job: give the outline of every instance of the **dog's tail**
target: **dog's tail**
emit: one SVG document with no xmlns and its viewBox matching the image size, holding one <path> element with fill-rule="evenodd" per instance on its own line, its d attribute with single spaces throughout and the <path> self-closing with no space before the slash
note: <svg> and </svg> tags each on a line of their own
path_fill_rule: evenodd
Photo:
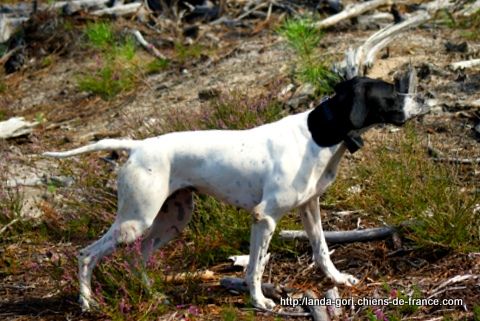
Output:
<svg viewBox="0 0 480 321">
<path fill-rule="evenodd" d="M 86 153 L 97 151 L 101 151 L 122 150 L 126 150 L 130 153 L 131 150 L 138 146 L 138 141 L 127 139 L 104 139 L 92 144 L 77 148 L 69 151 L 59 152 L 46 152 L 42 154 L 44 156 L 60 158 L 65 158 L 81 154 Z"/>
</svg>

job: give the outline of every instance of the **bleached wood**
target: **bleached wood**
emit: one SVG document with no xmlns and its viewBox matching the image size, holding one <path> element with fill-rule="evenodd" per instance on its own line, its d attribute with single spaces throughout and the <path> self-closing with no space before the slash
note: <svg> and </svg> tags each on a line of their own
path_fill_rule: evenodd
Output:
<svg viewBox="0 0 480 321">
<path fill-rule="evenodd" d="M 383 239 L 391 237 L 396 230 L 394 227 L 384 226 L 386 227 L 373 228 L 360 230 L 344 231 L 324 231 L 327 242 L 332 244 L 335 243 L 341 243 L 364 242 Z M 288 230 L 284 230 L 279 233 L 280 238 L 287 240 L 292 240 L 296 239 L 303 240 L 308 240 L 308 237 L 305 231 Z"/>
<path fill-rule="evenodd" d="M 98 10 L 91 12 L 92 15 L 100 16 L 107 15 L 115 15 L 120 16 L 125 15 L 132 14 L 138 11 L 139 9 L 143 4 L 144 3 L 140 3 L 134 2 L 136 3 L 130 3 L 128 4 L 115 6 L 111 8 L 107 8 Z"/>
<path fill-rule="evenodd" d="M 472 68 L 478 66 L 480 66 L 480 59 L 473 59 L 471 60 L 461 61 L 450 64 L 449 66 L 452 70 L 465 69 Z"/>
<path fill-rule="evenodd" d="M 140 44 L 155 57 L 159 59 L 166 59 L 166 57 L 152 44 L 146 41 L 142 34 L 137 30 L 131 30 L 131 32 Z"/>
<path fill-rule="evenodd" d="M 315 23 L 314 26 L 317 28 L 325 28 L 330 27 L 344 20 L 358 16 L 364 13 L 385 5 L 391 5 L 393 0 L 374 0 L 357 4 L 356 4 L 346 8 L 342 11 L 325 19 Z"/>
<path fill-rule="evenodd" d="M 13 117 L 6 121 L 0 122 L 0 139 L 4 139 L 13 138 L 29 134 L 36 125 L 38 125 L 38 122 L 31 122 L 25 121 L 23 117 Z"/>
<path fill-rule="evenodd" d="M 401 33 L 408 29 L 419 25 L 429 20 L 431 17 L 429 13 L 425 11 L 413 16 L 399 24 L 392 24 L 382 29 L 375 33 L 366 40 L 364 44 L 356 49 L 349 49 L 346 54 L 344 65 L 346 78 L 350 79 L 356 76 L 363 76 L 367 68 L 372 66 L 379 51 L 384 48 Z"/>
</svg>

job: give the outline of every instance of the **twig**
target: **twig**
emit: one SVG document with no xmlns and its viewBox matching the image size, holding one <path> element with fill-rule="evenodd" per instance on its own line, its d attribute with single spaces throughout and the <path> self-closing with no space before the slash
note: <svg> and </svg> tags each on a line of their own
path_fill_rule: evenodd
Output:
<svg viewBox="0 0 480 321">
<path fill-rule="evenodd" d="M 134 35 L 138 42 L 148 51 L 155 57 L 159 59 L 166 59 L 166 57 L 152 44 L 146 41 L 140 32 L 141 31 L 135 30 L 131 30 L 132 35 Z"/>
<path fill-rule="evenodd" d="M 324 231 L 327 242 L 334 244 L 335 243 L 369 242 L 368 241 L 378 240 L 387 238 L 391 236 L 396 232 L 396 228 L 387 226 L 383 227 L 359 230 L 345 231 Z M 282 239 L 289 240 L 297 239 L 304 240 L 308 240 L 308 237 L 305 231 L 285 230 L 279 233 L 279 235 Z"/>
<path fill-rule="evenodd" d="M 334 25 L 343 20 L 355 17 L 381 6 L 385 5 L 389 5 L 393 2 L 390 0 L 374 0 L 370 1 L 351 6 L 347 8 L 339 13 L 329 17 L 314 24 L 315 28 L 326 28 Z"/>
<path fill-rule="evenodd" d="M 18 218 L 16 218 L 14 219 L 0 229 L 0 235 L 4 233 L 7 229 L 16 223 L 21 219 Z"/>
<path fill-rule="evenodd" d="M 467 280 L 472 279 L 476 279 L 480 278 L 480 275 L 468 274 L 464 275 L 458 275 L 451 278 L 445 281 L 435 288 L 428 292 L 433 293 L 430 297 L 431 297 L 435 296 L 438 291 L 443 288 L 451 284 L 458 283 Z"/>
<path fill-rule="evenodd" d="M 458 164 L 479 164 L 480 162 L 480 158 L 470 158 L 472 159 L 466 158 L 459 158 L 441 157 L 436 157 L 432 159 L 436 162 L 444 162 Z"/>
<path fill-rule="evenodd" d="M 254 9 L 249 10 L 241 15 L 234 20 L 238 21 L 241 20 L 246 17 L 262 8 L 266 7 L 269 3 L 270 2 L 261 2 L 261 3 L 253 8 Z"/>
<path fill-rule="evenodd" d="M 172 275 L 169 275 L 165 276 L 165 278 L 164 282 L 173 283 L 182 283 L 188 280 L 195 279 L 199 279 L 205 281 L 214 279 L 214 272 L 213 272 L 209 270 L 204 270 L 206 271 L 199 271 L 191 273 L 191 272 L 180 273 Z"/>
<path fill-rule="evenodd" d="M 23 46 L 19 46 L 9 51 L 0 58 L 0 65 L 2 65 L 6 63 L 10 57 L 17 53 L 19 51 L 26 47 Z"/>
</svg>

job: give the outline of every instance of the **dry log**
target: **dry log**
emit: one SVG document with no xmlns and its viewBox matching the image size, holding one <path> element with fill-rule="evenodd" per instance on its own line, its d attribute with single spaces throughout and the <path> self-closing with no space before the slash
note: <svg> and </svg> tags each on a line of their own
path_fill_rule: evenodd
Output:
<svg viewBox="0 0 480 321">
<path fill-rule="evenodd" d="M 472 68 L 478 66 L 480 66 L 480 59 L 473 59 L 471 60 L 461 61 L 454 63 L 450 64 L 449 67 L 453 70 L 463 69 Z"/>
<path fill-rule="evenodd" d="M 333 244 L 347 243 L 358 242 L 367 242 L 377 240 L 385 239 L 392 236 L 396 232 L 396 228 L 387 226 L 383 227 L 359 230 L 345 231 L 325 231 L 325 237 L 327 242 Z M 299 239 L 302 240 L 308 240 L 308 237 L 305 231 L 288 230 L 284 230 L 279 233 L 279 235 L 282 239 L 289 240 Z"/>
<path fill-rule="evenodd" d="M 6 121 L 0 122 L 0 139 L 4 139 L 13 138 L 21 136 L 26 135 L 32 132 L 32 128 L 38 124 L 38 122 L 31 122 L 25 121 L 23 117 L 13 117 Z"/>
<path fill-rule="evenodd" d="M 137 12 L 143 4 L 144 3 L 133 2 L 135 3 L 130 3 L 128 4 L 115 6 L 111 8 L 107 8 L 94 11 L 91 14 L 96 16 L 111 15 L 121 16 L 126 15 L 133 14 Z"/>
<path fill-rule="evenodd" d="M 374 9 L 381 6 L 393 4 L 391 0 L 373 0 L 348 7 L 339 13 L 329 17 L 314 24 L 315 28 L 326 28 L 334 25 L 341 21 L 358 16 L 366 12 Z"/>
</svg>

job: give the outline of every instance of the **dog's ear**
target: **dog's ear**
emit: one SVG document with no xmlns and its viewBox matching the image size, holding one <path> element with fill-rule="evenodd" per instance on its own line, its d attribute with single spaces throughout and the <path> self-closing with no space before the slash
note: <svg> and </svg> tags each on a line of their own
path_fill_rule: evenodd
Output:
<svg viewBox="0 0 480 321">
<path fill-rule="evenodd" d="M 366 119 L 368 110 L 367 111 L 366 98 L 365 99 L 366 92 L 365 83 L 359 81 L 354 84 L 352 90 L 353 95 L 352 100 L 352 104 L 350 114 L 350 120 L 355 129 L 359 129 L 363 127 Z"/>
</svg>

